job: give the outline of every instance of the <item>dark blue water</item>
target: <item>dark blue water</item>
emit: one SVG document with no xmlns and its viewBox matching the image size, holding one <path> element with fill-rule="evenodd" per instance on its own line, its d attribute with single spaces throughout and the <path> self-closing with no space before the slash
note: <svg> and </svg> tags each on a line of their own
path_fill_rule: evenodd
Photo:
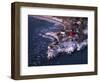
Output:
<svg viewBox="0 0 100 82">
<path fill-rule="evenodd" d="M 59 53 L 58 56 L 50 60 L 47 59 L 47 53 L 46 55 L 48 44 L 49 44 L 52 42 L 48 39 L 42 37 L 38 34 L 42 33 L 50 31 L 50 32 L 53 31 L 59 31 L 60 29 L 61 28 L 57 29 L 59 28 L 55 28 L 54 24 L 46 21 L 41 20 L 34 18 L 33 17 L 29 15 L 28 18 L 28 66 L 40 66 L 55 65 L 62 65 L 77 64 L 86 64 L 88 63 L 87 60 L 88 62 L 87 58 L 88 60 L 87 52 L 88 54 L 87 47 L 86 47 L 83 49 L 79 51 L 76 51 L 69 55 L 65 53 Z"/>
</svg>

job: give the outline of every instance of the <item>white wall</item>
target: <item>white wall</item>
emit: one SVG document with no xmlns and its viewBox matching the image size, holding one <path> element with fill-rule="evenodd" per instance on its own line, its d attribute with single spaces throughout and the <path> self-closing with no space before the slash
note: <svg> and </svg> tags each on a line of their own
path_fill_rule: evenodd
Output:
<svg viewBox="0 0 100 82">
<path fill-rule="evenodd" d="M 75 5 L 79 5 L 94 6 L 98 6 L 99 9 L 98 18 L 100 18 L 100 0 L 0 0 L 0 82 L 15 82 L 15 80 L 10 79 L 10 73 L 11 67 L 10 69 L 11 63 L 11 2 L 14 1 L 12 2 L 16 1 L 31 2 L 43 3 L 47 3 L 62 4 Z M 99 82 L 100 80 L 100 72 L 99 70 L 99 75 L 95 76 L 97 75 L 91 76 L 87 76 L 71 77 L 58 78 L 46 79 L 30 80 L 28 80 L 30 82 L 41 82 L 39 81 L 46 82 L 58 81 L 60 82 L 60 81 L 64 82 L 68 81 L 67 82 L 71 81 L 70 82 L 88 81 L 86 82 L 92 81 Z M 98 28 L 99 32 L 98 32 L 99 34 L 97 35 L 100 35 L 100 29 Z M 27 82 L 28 81 L 27 80 L 23 80 L 23 82 Z M 98 22 L 100 22 L 100 19 L 98 19 Z M 99 39 L 98 37 L 99 41 L 97 42 L 100 42 L 100 37 Z M 99 54 L 98 58 L 99 60 L 100 56 Z M 100 62 L 99 64 L 99 69 L 100 67 Z M 100 53 L 100 50 L 98 50 L 99 52 Z M 98 44 L 99 46 L 100 44 L 100 43 Z M 98 61 L 99 63 L 100 61 L 100 60 Z M 97 26 L 99 27 L 100 25 Z"/>
</svg>

